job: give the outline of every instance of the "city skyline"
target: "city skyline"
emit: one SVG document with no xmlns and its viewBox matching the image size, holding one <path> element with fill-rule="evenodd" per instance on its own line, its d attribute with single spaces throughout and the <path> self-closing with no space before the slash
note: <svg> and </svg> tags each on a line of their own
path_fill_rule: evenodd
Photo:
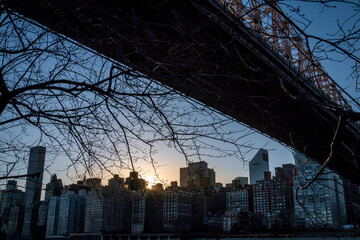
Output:
<svg viewBox="0 0 360 240">
<path fill-rule="evenodd" d="M 224 184 L 231 183 L 235 178 L 240 177 L 248 177 L 250 185 L 250 168 L 246 169 L 243 169 L 243 173 L 232 175 L 226 174 L 228 180 L 222 181 L 218 179 L 226 179 L 221 177 L 222 174 L 218 174 L 217 168 L 211 165 L 213 164 L 203 160 L 199 160 L 201 161 L 189 163 L 188 165 L 177 168 L 174 165 L 173 169 L 178 173 L 178 176 L 167 179 L 164 186 L 170 186 L 171 181 L 176 181 L 181 185 L 181 170 L 179 173 L 179 170 L 187 168 L 192 164 L 199 164 L 202 162 L 208 166 L 211 171 L 215 170 L 217 174 L 213 176 L 215 183 L 220 183 Z M 46 188 L 51 182 L 53 177 L 58 178 L 60 182 L 64 179 L 55 173 L 51 173 L 50 171 L 45 171 L 50 175 L 50 179 L 44 179 L 40 178 L 42 187 L 41 188 L 41 200 L 45 199 Z M 280 162 L 273 163 L 272 155 L 268 155 L 268 163 L 273 166 L 269 170 L 273 176 L 275 173 L 275 169 L 286 163 L 290 163 L 294 162 L 293 160 Z M 157 178 L 151 175 L 146 175 L 143 177 L 139 171 L 139 177 L 145 179 L 148 184 L 146 188 L 150 188 L 157 183 L 161 183 L 164 184 L 164 182 L 157 180 Z M 43 156 L 40 166 L 46 159 L 45 154 L 46 147 L 32 147 L 30 150 L 29 159 L 36 160 L 34 153 L 36 151 L 38 151 L 34 149 L 41 149 Z M 131 173 L 131 170 L 127 171 L 124 171 L 123 175 L 119 175 L 119 173 L 115 173 L 107 178 L 101 178 L 99 179 L 102 185 L 106 184 L 107 182 L 115 176 L 119 176 L 125 178 Z M 18 184 L 21 183 L 21 179 L 18 179 L 16 187 L 20 189 L 26 190 L 26 183 L 22 186 Z M 254 157 L 258 154 L 261 154 L 264 150 L 261 148 L 255 152 Z M 74 183 L 74 181 L 68 181 L 63 184 L 68 185 Z M 28 176 L 29 181 L 24 181 L 30 183 L 35 182 Z M 84 179 L 75 179 L 75 182 L 80 180 Z M 37 189 L 35 188 L 28 187 L 28 189 Z M 33 174 L 30 170 L 27 171 Z M 6 182 L 5 186 L 8 184 Z M 225 163 L 221 163 L 222 165 Z"/>
<path fill-rule="evenodd" d="M 211 168 L 212 168 L 217 172 L 216 181 L 224 184 L 231 182 L 233 178 L 241 176 L 249 177 L 249 169 L 248 164 L 235 159 L 227 158 L 229 159 L 206 159 L 202 159 L 207 162 Z M 259 134 L 255 139 L 260 139 L 258 144 L 260 150 L 263 145 L 268 146 L 269 158 L 270 171 L 273 173 L 275 168 L 287 163 L 295 163 L 293 155 L 290 150 L 277 142 Z M 61 158 L 51 166 L 46 163 L 50 160 L 54 161 L 52 154 L 48 152 L 46 155 L 45 163 L 47 171 L 44 172 L 42 188 L 42 192 L 45 190 L 45 183 L 50 182 L 51 175 L 56 173 L 59 179 L 60 177 L 65 185 L 81 179 L 77 178 L 75 174 L 67 176 L 68 170 L 61 170 L 61 169 L 67 161 Z M 159 163 L 164 164 L 169 163 L 165 166 L 160 167 L 156 169 L 161 179 L 166 179 L 165 183 L 170 184 L 171 181 L 179 181 L 180 177 L 178 169 L 186 166 L 186 162 L 181 155 L 177 154 L 177 160 L 173 159 L 169 161 L 163 160 Z M 142 177 L 153 182 L 159 182 L 152 167 L 148 166 L 150 168 L 139 172 Z M 159 152 L 159 159 L 169 159 L 175 153 L 172 151 L 164 151 L 164 153 Z M 127 177 L 132 170 L 129 169 L 118 172 L 113 172 L 113 174 L 119 174 L 123 177 Z M 18 185 L 19 189 L 25 189 L 25 180 L 18 179 Z M 256 148 L 248 158 L 249 162 L 256 154 L 258 150 Z M 106 183 L 108 179 L 113 177 L 108 173 L 104 173 L 109 175 L 104 178 L 103 183 Z M 6 181 L 2 181 L 2 187 L 6 185 Z M 44 191 L 42 193 L 42 199 L 44 196 Z M 135 168 L 139 165 L 135 164 Z"/>
<path fill-rule="evenodd" d="M 152 239 L 206 237 L 247 237 L 268 236 L 301 237 L 312 234 L 360 236 L 360 172 L 358 138 L 360 131 L 360 20 L 360 1 L 260 1 L 256 0 L 172 1 L 145 1 L 140 4 L 130 1 L 80 1 L 70 4 L 40 0 L 37 5 L 25 0 L 3 1 L 0 24 L 0 128 L 0 239 L 33 240 Z"/>
<path fill-rule="evenodd" d="M 3 225 L 4 233 L 11 237 L 27 239 L 67 237 L 71 234 L 89 239 L 100 234 L 109 234 L 115 236 L 119 234 L 148 234 L 179 233 L 185 231 L 196 232 L 201 231 L 230 233 L 277 230 L 281 232 L 323 229 L 339 230 L 344 226 L 354 226 L 350 224 L 360 224 L 359 219 L 354 213 L 359 210 L 352 204 L 360 204 L 360 186 L 349 182 L 344 186 L 342 178 L 326 169 L 323 176 L 308 189 L 299 189 L 298 186 L 302 186 L 320 170 L 320 165 L 295 151 L 295 164 L 281 164 L 272 174 L 267 167 L 249 169 L 250 176 L 258 178 L 254 184 L 245 176 L 235 176 L 231 182 L 219 185 L 215 179 L 216 173 L 206 161 L 190 163 L 185 167 L 179 168 L 180 181 L 174 181 L 168 186 L 159 183 L 148 188 L 138 172 L 130 172 L 126 178 L 116 175 L 109 179 L 107 184 L 102 184 L 100 178 L 88 178 L 63 186 L 62 181 L 56 174 L 52 175 L 51 181 L 46 184 L 46 198 L 40 201 L 40 196 L 35 197 L 31 191 L 39 188 L 27 189 L 26 193 L 18 189 L 16 180 L 8 180 L 6 189 L 0 192 L 1 210 L 1 218 L 7 225 Z M 28 161 L 43 160 L 37 153 L 45 154 L 45 147 L 31 147 Z M 256 163 L 260 160 L 265 161 L 266 165 L 271 161 L 266 150 L 260 149 L 254 157 L 252 163 Z M 33 164 L 29 164 L 29 171 L 33 170 Z M 153 218 L 157 218 L 157 224 L 152 223 Z M 33 201 L 28 202 L 29 195 Z"/>
</svg>

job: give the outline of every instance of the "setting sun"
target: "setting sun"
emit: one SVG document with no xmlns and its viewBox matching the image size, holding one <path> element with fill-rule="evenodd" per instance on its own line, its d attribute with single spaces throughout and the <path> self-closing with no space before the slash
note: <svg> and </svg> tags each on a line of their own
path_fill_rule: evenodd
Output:
<svg viewBox="0 0 360 240">
<path fill-rule="evenodd" d="M 155 179 L 154 178 L 150 176 L 146 176 L 145 179 L 147 183 L 147 188 L 149 188 L 150 189 L 152 185 L 155 185 Z"/>
</svg>

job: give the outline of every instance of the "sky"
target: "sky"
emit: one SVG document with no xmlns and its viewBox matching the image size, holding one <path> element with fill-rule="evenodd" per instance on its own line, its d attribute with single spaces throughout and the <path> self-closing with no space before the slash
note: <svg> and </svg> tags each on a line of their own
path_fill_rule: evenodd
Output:
<svg viewBox="0 0 360 240">
<path fill-rule="evenodd" d="M 341 20 L 353 15 L 353 10 L 346 5 L 339 3 L 336 7 L 322 8 L 321 5 L 312 3 L 305 3 L 298 1 L 287 1 L 291 4 L 295 6 L 299 5 L 302 12 L 313 21 L 306 31 L 314 35 L 327 36 L 326 33 L 335 33 L 337 28 L 337 18 Z M 136 170 L 140 171 L 142 177 L 149 180 L 155 178 L 157 182 L 161 179 L 165 183 L 169 185 L 170 181 L 179 180 L 179 169 L 186 166 L 186 162 L 183 156 L 168 146 L 159 144 L 159 150 L 155 157 L 161 166 L 157 167 L 156 171 L 160 179 L 156 179 L 154 169 L 149 163 L 141 162 L 135 164 Z M 245 162 L 232 157 L 213 158 L 204 156 L 201 160 L 208 162 L 208 166 L 216 171 L 216 182 L 228 183 L 237 176 L 249 176 L 248 161 L 255 155 L 257 150 L 255 149 L 247 154 Z M 270 171 L 274 172 L 274 168 L 286 163 L 294 163 L 294 161 L 291 149 L 261 134 L 255 132 L 248 138 L 254 143 L 254 147 L 269 149 L 269 155 Z M 49 183 L 50 175 L 56 173 L 58 177 L 62 178 L 64 183 L 68 184 L 76 180 L 73 170 L 68 171 L 66 166 L 70 164 L 69 160 L 63 155 L 55 155 L 51 153 L 47 153 L 46 161 L 45 165 L 47 170 L 44 174 L 43 184 Z M 340 62 L 339 61 L 321 61 L 325 69 L 335 80 L 353 96 L 357 97 L 358 93 L 354 91 L 355 87 L 354 80 L 347 77 L 351 71 L 351 62 L 347 61 Z M 238 123 L 234 123 L 227 127 L 230 130 L 236 130 L 244 128 L 243 124 Z M 129 173 L 128 169 L 119 173 L 124 177 L 127 177 Z M 105 174 L 102 184 L 106 184 L 106 178 L 110 178 L 110 174 Z M 289 11 L 285 6 L 284 11 Z M 24 185 L 21 180 L 19 185 Z"/>
</svg>

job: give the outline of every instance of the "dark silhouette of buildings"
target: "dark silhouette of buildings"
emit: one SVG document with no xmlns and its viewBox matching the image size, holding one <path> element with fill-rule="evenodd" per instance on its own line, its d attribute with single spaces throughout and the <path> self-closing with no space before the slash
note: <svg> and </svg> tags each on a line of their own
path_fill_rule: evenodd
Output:
<svg viewBox="0 0 360 240">
<path fill-rule="evenodd" d="M 163 185 L 159 183 L 151 186 L 151 190 L 145 188 L 146 180 L 139 178 L 138 172 L 131 172 L 129 177 L 125 180 L 116 174 L 108 181 L 108 186 L 101 186 L 101 178 L 91 178 L 63 187 L 61 180 L 54 175 L 46 186 L 45 201 L 35 201 L 25 206 L 25 193 L 17 189 L 16 181 L 9 180 L 6 189 L 2 191 L 2 197 L 1 208 L 4 213 L 2 219 L 2 224 L 4 231 L 9 239 L 44 239 L 46 233 L 46 238 L 67 238 L 71 234 L 79 234 L 78 238 L 90 239 L 95 236 L 123 234 L 164 233 L 199 232 L 227 232 L 236 234 L 244 232 L 293 229 L 300 222 L 295 222 L 295 214 L 294 184 L 295 166 L 291 164 L 285 164 L 281 167 L 275 168 L 275 174 L 272 178 L 270 171 L 265 171 L 263 177 L 254 184 L 248 184 L 247 177 L 236 177 L 225 189 L 220 183 L 216 189 L 209 184 L 208 177 L 198 179 L 198 186 L 193 179 L 189 180 L 186 187 L 180 187 L 175 180 L 164 190 Z M 344 184 L 344 194 L 347 205 L 348 217 L 348 222 L 352 224 L 358 224 L 357 211 L 357 205 L 359 198 L 359 186 L 343 180 Z M 314 192 L 311 196 L 326 196 L 325 188 L 318 188 L 319 192 Z M 340 203 L 336 198 L 336 193 L 331 200 L 329 196 L 325 202 L 331 207 L 331 202 Z M 334 183 L 333 187 L 337 187 L 337 179 L 326 180 Z M 306 204 L 316 204 L 310 199 Z M 330 216 L 336 219 L 336 212 Z"/>
<path fill-rule="evenodd" d="M 180 168 L 180 187 L 210 187 L 208 186 L 214 187 L 215 185 L 215 173 L 213 169 L 208 168 L 208 164 L 204 161 L 199 162 L 190 163 L 189 162 L 188 167 L 182 168 Z"/>
<path fill-rule="evenodd" d="M 63 188 L 63 184 L 61 179 L 57 179 L 57 177 L 55 173 L 54 175 L 52 175 L 49 183 L 47 185 L 46 183 L 45 196 L 45 201 L 49 201 L 52 196 L 60 196 L 62 192 Z"/>
<path fill-rule="evenodd" d="M 165 232 L 177 232 L 189 230 L 191 229 L 191 193 L 178 189 L 168 189 L 163 192 L 163 202 L 164 206 L 163 219 L 163 226 Z"/>
<path fill-rule="evenodd" d="M 145 195 L 145 215 L 144 228 L 144 232 L 149 233 L 159 233 L 163 231 L 163 217 L 164 211 L 163 204 L 164 206 L 163 197 L 163 189 L 161 188 L 162 189 L 157 188 L 156 190 L 146 190 Z"/>
<path fill-rule="evenodd" d="M 131 193 L 126 190 L 122 191 L 114 191 L 106 186 L 101 186 L 91 190 L 88 194 L 86 202 L 85 219 L 84 233 L 126 233 L 130 232 L 131 228 Z"/>
<path fill-rule="evenodd" d="M 30 152 L 27 173 L 28 175 L 26 181 L 26 190 L 25 188 L 26 196 L 26 205 L 28 205 L 36 201 L 40 201 L 42 185 L 44 166 L 46 149 L 45 147 L 37 146 L 38 147 L 34 147 L 30 148 Z"/>
<path fill-rule="evenodd" d="M 360 226 L 360 186 L 351 182 L 351 181 L 346 179 L 342 179 L 343 181 L 344 195 L 346 208 L 347 222 L 349 224 L 351 224 L 355 226 Z"/>
<path fill-rule="evenodd" d="M 126 188 L 124 178 L 120 178 L 118 174 L 114 174 L 113 178 L 109 179 L 108 182 L 108 187 L 114 191 L 118 191 L 123 190 Z"/>
<path fill-rule="evenodd" d="M 131 174 L 130 175 L 127 179 L 126 177 L 126 182 L 128 186 L 128 189 L 131 190 L 137 191 L 141 190 L 145 190 L 146 186 L 146 181 L 143 179 L 139 178 L 138 172 L 134 171 L 133 171 L 129 173 Z"/>
</svg>

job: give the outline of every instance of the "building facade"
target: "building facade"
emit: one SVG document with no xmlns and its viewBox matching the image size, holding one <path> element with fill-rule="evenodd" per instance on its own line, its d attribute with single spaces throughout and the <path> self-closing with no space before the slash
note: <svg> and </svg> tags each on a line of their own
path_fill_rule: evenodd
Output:
<svg viewBox="0 0 360 240">
<path fill-rule="evenodd" d="M 106 187 L 97 187 L 88 193 L 86 205 L 85 216 L 85 220 L 84 233 L 127 233 L 131 231 L 131 192 L 125 191 L 114 191 Z"/>
<path fill-rule="evenodd" d="M 46 183 L 45 196 L 45 201 L 49 201 L 52 196 L 60 196 L 62 193 L 63 187 L 62 180 L 57 178 L 56 174 L 55 174 L 53 175 L 52 175 L 49 183 L 47 185 Z"/>
<path fill-rule="evenodd" d="M 249 184 L 248 179 L 248 177 L 237 177 L 233 180 L 232 181 L 232 185 L 233 189 L 240 189 L 246 187 L 244 186 Z"/>
<path fill-rule="evenodd" d="M 319 178 L 306 189 L 297 189 L 298 186 L 303 186 L 317 174 L 321 167 L 318 163 L 312 161 L 305 156 L 297 152 L 295 154 L 295 161 L 297 169 L 297 174 L 294 183 L 294 203 L 295 225 L 296 228 L 339 228 L 346 224 L 346 211 L 343 184 L 339 176 L 331 172 L 327 168 Z"/>
<path fill-rule="evenodd" d="M 149 233 L 157 233 L 162 232 L 163 228 L 163 191 L 161 187 L 161 190 L 148 190 L 146 191 L 145 200 L 145 215 L 144 232 Z"/>
<path fill-rule="evenodd" d="M 249 195 L 247 190 L 245 189 L 239 189 L 237 190 L 231 191 L 226 193 L 226 207 L 227 211 L 231 210 L 235 210 L 238 212 L 248 212 L 249 210 Z"/>
<path fill-rule="evenodd" d="M 65 194 L 60 197 L 58 221 L 57 231 L 57 235 L 68 236 L 73 233 L 82 233 L 84 230 L 85 217 L 86 197 L 86 191 L 81 189 L 79 195 L 75 194 L 75 192 L 69 191 Z"/>
<path fill-rule="evenodd" d="M 9 239 L 20 239 L 22 231 L 23 226 L 24 208 L 24 207 L 20 205 L 16 205 L 11 208 L 9 216 L 9 220 L 7 226 L 5 230 L 5 232 L 8 236 Z"/>
<path fill-rule="evenodd" d="M 26 190 L 25 188 L 26 196 L 26 205 L 28 205 L 36 201 L 40 201 L 42 185 L 44 166 L 46 149 L 45 147 L 37 146 L 38 147 L 34 147 L 30 148 L 29 162 L 28 165 L 27 174 L 29 175 L 26 180 Z"/>
<path fill-rule="evenodd" d="M 262 180 L 264 176 L 264 172 L 269 171 L 269 160 L 268 151 L 264 149 L 260 149 L 252 159 L 249 164 L 250 182 L 250 184 L 256 184 L 256 181 L 261 180 Z"/>
<path fill-rule="evenodd" d="M 48 207 L 47 219 L 46 230 L 46 237 L 59 235 L 58 234 L 57 232 L 58 228 L 58 220 L 60 201 L 60 197 L 56 196 L 54 196 L 50 198 L 50 199 Z"/>
<path fill-rule="evenodd" d="M 208 164 L 204 161 L 200 161 L 200 162 L 189 163 L 188 167 L 182 168 L 180 168 L 180 187 L 215 187 L 215 173 L 213 169 L 208 168 Z"/>
<path fill-rule="evenodd" d="M 253 205 L 254 213 L 258 213 L 264 215 L 269 215 L 267 214 L 271 212 L 271 172 L 266 171 L 264 174 L 263 180 L 258 180 L 255 185 L 254 183 L 252 186 L 253 192 Z"/>
<path fill-rule="evenodd" d="M 25 205 L 26 195 L 23 191 L 17 189 L 17 182 L 12 180 L 9 180 L 6 186 L 5 190 L 2 191 L 2 198 L 0 211 L 0 215 L 3 215 L 6 210 L 9 212 L 12 206 L 20 205 L 24 206 Z"/>
<path fill-rule="evenodd" d="M 35 235 L 37 231 L 37 224 L 40 201 L 36 201 L 32 203 L 25 206 L 24 218 L 23 221 L 22 238 L 25 239 L 34 239 Z"/>
<path fill-rule="evenodd" d="M 171 190 L 164 190 L 163 207 L 163 227 L 165 232 L 177 232 L 191 229 L 191 193 L 183 191 L 176 189 Z"/>
<path fill-rule="evenodd" d="M 355 226 L 360 226 L 360 186 L 357 184 L 352 183 L 351 181 L 346 179 L 342 179 L 343 181 L 344 195 L 346 207 L 347 221 L 348 224 L 351 224 Z"/>
<path fill-rule="evenodd" d="M 145 192 L 143 191 L 137 191 L 139 192 L 135 192 L 132 196 L 132 207 L 131 226 L 131 233 L 134 234 L 139 234 L 143 232 L 144 231 L 145 219 Z"/>
</svg>

